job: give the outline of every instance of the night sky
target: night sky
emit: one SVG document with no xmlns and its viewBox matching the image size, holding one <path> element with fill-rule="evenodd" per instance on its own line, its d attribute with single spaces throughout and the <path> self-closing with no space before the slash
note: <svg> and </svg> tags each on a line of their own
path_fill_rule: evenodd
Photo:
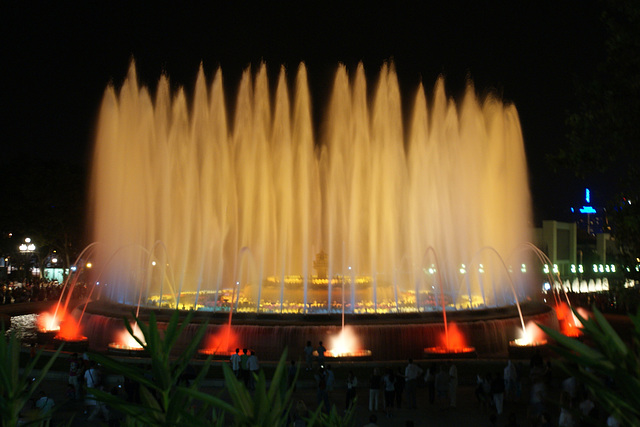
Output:
<svg viewBox="0 0 640 427">
<path fill-rule="evenodd" d="M 275 77 L 281 64 L 294 71 L 301 60 L 307 64 L 316 118 L 322 113 L 337 63 L 344 63 L 352 70 L 362 60 L 372 85 L 382 63 L 393 58 L 407 106 L 421 78 L 429 96 L 437 76 L 444 74 L 450 96 L 460 96 L 468 76 L 472 79 L 478 92 L 495 91 L 507 101 L 513 102 L 519 111 L 529 163 L 536 221 L 561 218 L 571 205 L 578 205 L 584 186 L 596 184 L 577 182 L 566 172 L 554 176 L 544 158 L 564 141 L 566 111 L 575 108 L 574 77 L 586 77 L 603 57 L 604 39 L 597 3 L 587 1 L 546 0 L 533 2 L 396 2 L 372 10 L 372 2 L 349 2 L 273 1 L 255 2 L 239 1 L 209 2 L 207 7 L 186 6 L 181 3 L 95 2 L 3 1 L 0 6 L 2 123 L 2 158 L 20 162 L 34 160 L 68 161 L 85 166 L 90 155 L 97 112 L 107 83 L 121 84 L 134 57 L 141 83 L 154 87 L 161 73 L 168 74 L 173 85 L 192 90 L 201 61 L 208 78 L 221 65 L 228 91 L 227 98 L 232 98 L 242 69 L 264 60 Z"/>
</svg>

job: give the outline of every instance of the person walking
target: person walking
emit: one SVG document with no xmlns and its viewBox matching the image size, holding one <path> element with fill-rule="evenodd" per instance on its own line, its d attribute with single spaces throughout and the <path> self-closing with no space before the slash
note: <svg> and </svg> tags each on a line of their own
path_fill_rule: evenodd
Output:
<svg viewBox="0 0 640 427">
<path fill-rule="evenodd" d="M 417 380 L 420 375 L 425 371 L 413 362 L 413 359 L 409 358 L 408 361 L 408 365 L 406 366 L 404 375 L 405 377 L 405 386 L 407 398 L 407 403 L 411 409 L 415 409 L 417 406 L 417 401 L 416 397 L 417 393 Z"/>
<path fill-rule="evenodd" d="M 375 367 L 369 381 L 369 412 L 378 411 L 379 404 L 380 390 L 382 382 L 382 378 L 377 367 Z"/>
<path fill-rule="evenodd" d="M 235 353 L 231 355 L 230 360 L 231 367 L 235 377 L 238 379 L 240 378 L 240 369 L 241 357 L 239 353 L 239 348 L 235 348 Z"/>
</svg>

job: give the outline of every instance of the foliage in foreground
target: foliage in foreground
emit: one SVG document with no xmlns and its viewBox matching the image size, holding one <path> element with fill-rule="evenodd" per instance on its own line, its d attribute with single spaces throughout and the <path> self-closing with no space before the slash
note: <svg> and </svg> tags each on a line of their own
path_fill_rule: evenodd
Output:
<svg viewBox="0 0 640 427">
<path fill-rule="evenodd" d="M 172 315 L 163 336 L 160 333 L 154 312 L 150 314 L 148 326 L 142 323 L 139 318 L 133 316 L 143 335 L 144 340 L 135 336 L 129 323 L 125 318 L 125 324 L 130 334 L 145 350 L 150 359 L 151 369 L 147 375 L 137 367 L 131 366 L 104 355 L 94 353 L 90 355 L 91 359 L 100 364 L 108 371 L 121 375 L 139 384 L 140 403 L 126 401 L 103 390 L 88 389 L 100 401 L 105 403 L 111 408 L 126 415 L 125 425 L 168 426 L 185 426 L 202 425 L 202 414 L 195 411 L 193 398 L 180 385 L 184 373 L 190 361 L 195 354 L 206 329 L 206 322 L 198 329 L 195 336 L 176 360 L 171 357 L 174 346 L 193 316 L 190 312 L 181 324 L 179 320 L 179 313 L 176 309 Z M 207 362 L 190 387 L 197 387 L 206 374 L 210 365 Z"/>
<path fill-rule="evenodd" d="M 192 312 L 179 325 L 179 312 L 175 310 L 163 335 L 159 333 L 155 315 L 151 312 L 148 326 L 141 323 L 139 319 L 134 317 L 145 339 L 136 338 L 129 323 L 125 321 L 129 332 L 146 351 L 152 367 L 150 376 L 146 376 L 138 369 L 101 354 L 90 354 L 91 358 L 110 372 L 123 376 L 140 384 L 140 403 L 129 402 L 102 390 L 90 389 L 97 399 L 113 409 L 126 415 L 124 426 L 215 426 L 230 425 L 246 427 L 261 426 L 289 426 L 289 417 L 292 405 L 292 396 L 297 378 L 297 373 L 292 385 L 288 386 L 287 369 L 287 350 L 283 352 L 270 383 L 261 369 L 257 377 L 254 391 L 249 391 L 241 381 L 237 379 L 226 362 L 222 367 L 226 390 L 231 401 L 202 392 L 200 388 L 211 364 L 211 356 L 206 360 L 197 376 L 188 387 L 181 385 L 181 379 L 190 361 L 194 356 L 206 330 L 206 324 L 202 325 L 187 347 L 175 361 L 170 356 L 177 340 L 191 320 Z M 338 414 L 334 406 L 329 414 L 322 413 L 320 407 L 306 419 L 308 426 L 353 426 L 355 405 L 343 417 Z"/>
<path fill-rule="evenodd" d="M 31 399 L 39 385 L 45 377 L 61 351 L 62 344 L 41 370 L 39 374 L 34 376 L 34 369 L 42 353 L 42 349 L 38 351 L 35 357 L 31 360 L 20 375 L 20 352 L 21 344 L 13 331 L 6 337 L 4 326 L 0 330 L 1 337 L 0 342 L 0 403 L 1 425 L 10 427 L 18 425 L 20 414 L 27 402 Z M 47 424 L 51 414 L 43 414 L 40 418 L 32 420 L 32 424 Z"/>
<path fill-rule="evenodd" d="M 564 335 L 543 325 L 539 325 L 557 344 L 552 348 L 567 361 L 561 364 L 563 369 L 583 384 L 591 393 L 595 401 L 600 404 L 607 413 L 611 414 L 624 425 L 640 426 L 640 312 L 629 317 L 633 325 L 633 330 L 630 347 L 623 341 L 601 313 L 593 306 L 593 318 L 586 319 L 574 310 L 574 313 L 583 325 L 584 338 L 590 345 Z"/>
</svg>

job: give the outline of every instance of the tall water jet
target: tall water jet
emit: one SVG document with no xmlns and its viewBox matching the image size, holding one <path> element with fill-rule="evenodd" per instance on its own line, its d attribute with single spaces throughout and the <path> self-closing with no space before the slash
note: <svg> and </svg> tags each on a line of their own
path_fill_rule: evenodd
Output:
<svg viewBox="0 0 640 427">
<path fill-rule="evenodd" d="M 111 85 L 105 91 L 99 118 L 92 177 L 94 239 L 102 243 L 97 250 L 95 265 L 105 264 L 121 247 L 139 248 L 118 253 L 102 278 L 107 297 L 118 302 L 136 305 L 142 292 L 143 305 L 213 310 L 233 310 L 227 303 L 239 280 L 235 311 L 287 313 L 363 313 L 418 312 L 440 309 L 425 303 L 434 298 L 433 279 L 425 273 L 424 254 L 432 246 L 441 256 L 439 267 L 448 309 L 481 308 L 468 302 L 482 300 L 481 306 L 512 305 L 510 286 L 494 256 L 479 257 L 485 275 L 460 281 L 461 267 L 486 245 L 503 254 L 510 253 L 520 244 L 529 240 L 531 212 L 523 141 L 516 108 L 489 95 L 479 100 L 471 83 L 459 104 L 446 97 L 443 79 L 437 80 L 430 103 L 421 84 L 417 89 L 411 112 L 403 114 L 401 94 L 393 65 L 383 65 L 373 91 L 369 89 L 362 64 L 350 76 L 345 66 L 338 66 L 319 136 L 315 137 L 305 65 L 299 66 L 291 94 L 284 67 L 272 94 L 265 66 L 243 72 L 231 111 L 227 106 L 221 69 L 208 84 L 201 68 L 190 102 L 182 88 L 172 94 L 168 78 L 162 77 L 153 96 L 138 81 L 133 63 L 120 90 Z M 525 294 L 525 276 L 514 279 Z M 516 259 L 514 266 L 528 261 Z"/>
</svg>

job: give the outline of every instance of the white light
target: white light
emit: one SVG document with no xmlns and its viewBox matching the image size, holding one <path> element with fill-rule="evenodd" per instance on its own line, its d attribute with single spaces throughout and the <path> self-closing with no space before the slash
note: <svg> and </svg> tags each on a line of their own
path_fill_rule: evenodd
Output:
<svg viewBox="0 0 640 427">
<path fill-rule="evenodd" d="M 615 273 L 616 272 L 616 268 L 615 265 L 612 264 L 611 267 L 611 272 Z"/>
<path fill-rule="evenodd" d="M 582 264 L 581 263 L 578 267 L 579 274 L 580 273 L 584 273 L 584 268 Z"/>
<path fill-rule="evenodd" d="M 557 275 L 558 271 L 558 266 L 557 264 L 553 264 L 553 273 L 556 273 Z"/>
<path fill-rule="evenodd" d="M 55 264 L 58 262 L 58 259 L 54 257 L 54 258 L 51 259 L 51 261 L 54 265 Z"/>
<path fill-rule="evenodd" d="M 152 263 L 152 266 L 156 266 L 156 261 L 152 261 L 151 265 Z"/>
<path fill-rule="evenodd" d="M 25 237 L 25 242 L 28 243 L 32 242 L 31 241 L 31 238 L 27 237 L 26 239 Z"/>
<path fill-rule="evenodd" d="M 576 273 L 577 269 L 576 271 L 576 266 L 577 265 L 573 264 L 571 266 L 571 273 Z"/>
<path fill-rule="evenodd" d="M 605 270 L 607 273 L 610 272 L 610 267 L 609 265 L 605 265 Z"/>
<path fill-rule="evenodd" d="M 593 264 L 593 272 L 598 272 L 598 266 L 595 264 Z"/>
<path fill-rule="evenodd" d="M 76 266 L 72 266 L 71 265 L 70 270 L 75 272 L 77 269 L 77 267 Z"/>
<path fill-rule="evenodd" d="M 546 274 L 548 274 L 550 272 L 548 264 L 545 264 L 543 268 L 543 272 Z"/>
<path fill-rule="evenodd" d="M 599 272 L 602 272 L 600 273 L 604 272 L 604 268 L 602 264 L 600 264 L 599 267 Z"/>
<path fill-rule="evenodd" d="M 522 273 L 526 273 L 527 269 L 526 271 L 526 264 L 522 263 L 524 264 L 521 264 L 521 271 Z"/>
<path fill-rule="evenodd" d="M 545 282 L 543 286 L 543 288 L 545 291 L 549 291 L 551 289 L 551 285 L 547 282 Z"/>
</svg>

